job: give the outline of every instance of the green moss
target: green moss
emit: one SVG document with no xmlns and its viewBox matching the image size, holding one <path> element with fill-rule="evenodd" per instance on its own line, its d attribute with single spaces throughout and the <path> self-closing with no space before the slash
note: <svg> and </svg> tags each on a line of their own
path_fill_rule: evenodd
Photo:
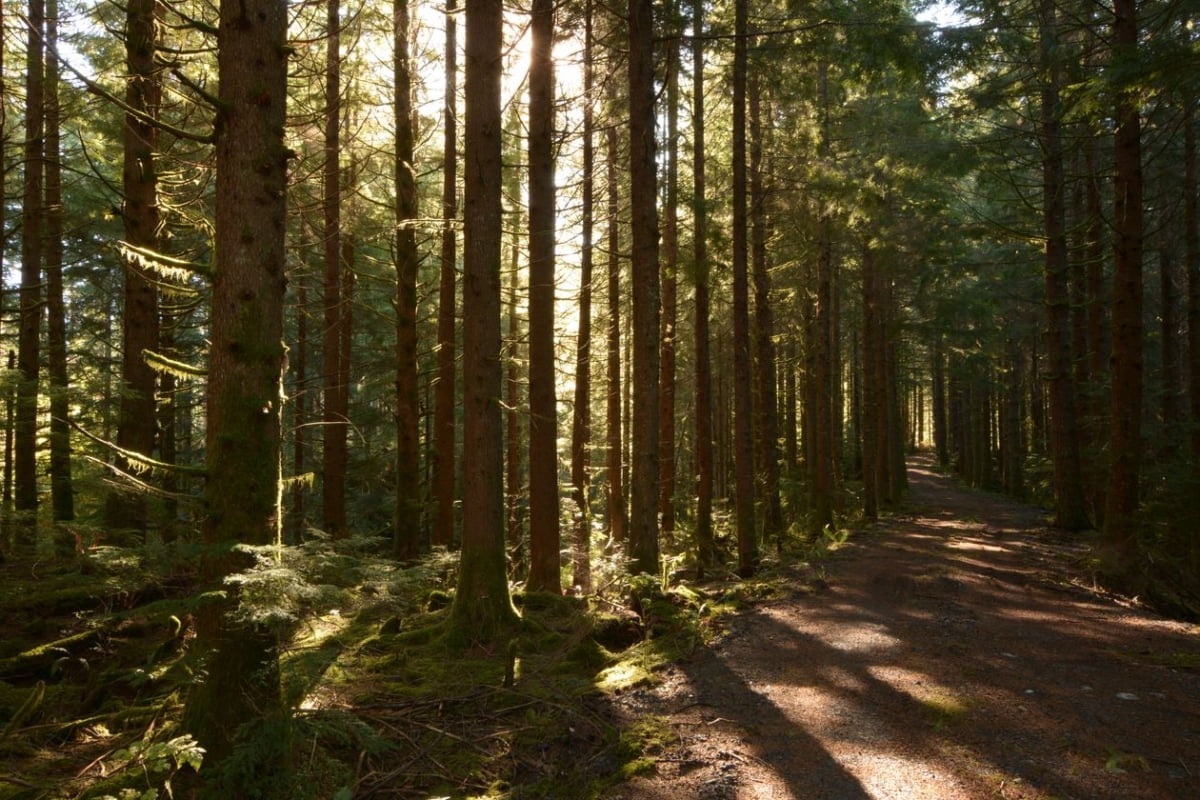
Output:
<svg viewBox="0 0 1200 800">
<path fill-rule="evenodd" d="M 641 752 L 657 753 L 678 742 L 679 736 L 666 717 L 654 715 L 648 715 L 637 720 L 622 733 L 623 743 L 635 745 Z"/>
<path fill-rule="evenodd" d="M 656 771 L 657 766 L 655 760 L 650 757 L 639 757 L 628 762 L 622 765 L 619 774 L 621 780 L 626 781 L 638 776 L 652 774 Z"/>
</svg>

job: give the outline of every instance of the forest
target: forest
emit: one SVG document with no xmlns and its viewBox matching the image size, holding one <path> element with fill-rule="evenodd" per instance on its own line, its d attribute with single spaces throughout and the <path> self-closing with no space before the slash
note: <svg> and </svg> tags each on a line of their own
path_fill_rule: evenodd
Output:
<svg viewBox="0 0 1200 800">
<path fill-rule="evenodd" d="M 906 509 L 908 458 L 919 452 L 962 485 L 1044 508 L 1048 526 L 1086 548 L 1080 562 L 1096 584 L 1179 619 L 1200 619 L 1200 257 L 1195 117 L 1200 93 L 1200 9 L 1187 0 L 996 0 L 632 1 L 204 0 L 7 0 L 0 8 L 0 321 L 3 464 L 0 533 L 0 797 L 595 797 L 647 767 L 661 731 L 644 720 L 617 725 L 596 700 L 704 644 L 731 614 L 782 590 L 786 570 L 819 561 L 863 528 Z M 545 766 L 572 751 L 581 766 L 566 773 Z"/>
</svg>

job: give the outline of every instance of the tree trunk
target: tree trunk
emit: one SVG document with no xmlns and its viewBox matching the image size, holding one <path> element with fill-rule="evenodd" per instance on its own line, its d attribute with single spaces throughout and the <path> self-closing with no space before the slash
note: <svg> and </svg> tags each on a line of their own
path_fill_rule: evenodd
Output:
<svg viewBox="0 0 1200 800">
<path fill-rule="evenodd" d="M 62 169 L 60 140 L 59 71 L 57 56 L 58 26 L 58 0 L 49 0 L 47 7 L 47 40 L 45 178 L 46 226 L 45 253 L 46 260 L 48 371 L 51 416 L 49 441 L 53 520 L 58 523 L 75 519 L 71 463 L 70 404 L 68 380 L 67 341 L 63 278 L 63 230 Z M 74 549 L 71 537 L 63 532 L 55 535 L 59 545 L 68 553 Z"/>
<path fill-rule="evenodd" d="M 758 552 L 755 516 L 752 408 L 752 382 L 748 285 L 748 258 L 746 132 L 747 89 L 747 0 L 735 0 L 735 29 L 733 81 L 732 178 L 732 221 L 734 388 L 735 442 L 734 446 L 736 494 L 735 508 L 739 574 L 749 578 L 757 566 Z"/>
<path fill-rule="evenodd" d="M 937 335 L 930 349 L 931 371 L 931 382 L 934 446 L 939 466 L 947 469 L 950 465 L 950 453 L 946 403 L 945 358 L 941 336 Z"/>
<path fill-rule="evenodd" d="M 584 12 L 583 143 L 581 186 L 581 214 L 580 291 L 578 303 L 578 324 L 571 446 L 571 475 L 575 514 L 572 585 L 586 593 L 592 590 L 590 549 L 591 541 L 591 519 L 589 477 L 589 452 L 591 433 L 591 318 L 593 271 L 594 199 L 594 128 L 593 11 L 592 0 L 586 0 Z"/>
<path fill-rule="evenodd" d="M 811 486 L 810 533 L 817 534 L 834 523 L 835 463 L 833 397 L 833 260 L 830 216 L 827 211 L 821 210 L 818 225 L 818 235 L 811 349 L 812 419 L 810 474 Z M 828 83 L 828 65 L 823 62 L 818 65 L 819 112 L 821 120 L 821 155 L 828 160 L 830 147 Z"/>
<path fill-rule="evenodd" d="M 305 474 L 307 465 L 308 429 L 308 416 L 309 402 L 307 389 L 309 348 L 307 279 L 302 269 L 297 276 L 295 355 L 289 360 L 295 373 L 293 399 L 293 450 L 292 475 L 297 478 Z M 306 514 L 306 490 L 305 481 L 297 480 L 292 484 L 289 539 L 292 544 L 302 542 L 307 525 Z"/>
<path fill-rule="evenodd" d="M 444 135 L 441 245 L 437 340 L 437 380 L 435 398 L 433 481 L 434 506 L 433 544 L 445 547 L 453 546 L 455 530 L 455 510 L 456 428 L 455 419 L 457 331 L 456 308 L 457 243 L 455 225 L 458 210 L 457 191 L 457 25 L 456 0 L 448 0 L 446 7 L 443 130 Z"/>
<path fill-rule="evenodd" d="M 707 244 L 707 216 L 705 158 L 706 152 L 705 131 L 703 17 L 703 3 L 695 2 L 693 6 L 693 235 L 694 331 L 694 396 L 695 404 L 694 415 L 697 483 L 697 505 L 694 535 L 698 567 L 701 572 L 716 565 L 712 518 L 712 505 L 714 482 L 712 385 L 710 349 L 710 323 L 709 270 Z"/>
<path fill-rule="evenodd" d="M 788 473 L 794 473 L 799 465 L 798 419 L 797 413 L 798 399 L 797 375 L 799 356 L 799 349 L 797 343 L 798 333 L 794 332 L 787 340 L 786 349 L 786 366 L 783 383 L 784 429 L 784 455 Z"/>
<path fill-rule="evenodd" d="M 1190 95 L 1185 101 L 1184 134 L 1184 227 L 1185 265 L 1187 280 L 1187 296 L 1188 364 L 1191 425 L 1190 449 L 1193 475 L 1200 479 L 1200 209 L 1198 205 L 1198 190 L 1196 144 L 1195 97 Z"/>
<path fill-rule="evenodd" d="M 1112 315 L 1112 385 L 1110 462 L 1104 526 L 1107 568 L 1118 571 L 1130 569 L 1136 552 L 1138 528 L 1136 516 L 1139 500 L 1143 366 L 1142 203 L 1141 144 L 1138 92 L 1130 85 L 1118 91 L 1115 113 L 1116 126 L 1114 148 L 1115 163 L 1113 223 L 1115 237 Z M 1135 0 L 1114 0 L 1113 57 L 1119 63 L 1127 63 L 1138 57 L 1138 34 Z"/>
<path fill-rule="evenodd" d="M 409 47 L 410 12 L 408 0 L 395 0 L 393 10 L 395 161 L 396 219 L 395 248 L 396 274 L 396 424 L 397 428 L 396 497 L 394 524 L 393 553 L 398 560 L 409 561 L 419 556 L 421 543 L 420 417 L 417 314 L 418 310 L 417 282 L 420 260 L 414 227 L 418 214 L 418 202 L 414 164 L 414 124 Z"/>
<path fill-rule="evenodd" d="M 1181 390 L 1179 308 L 1173 245 L 1164 242 L 1159 251 L 1160 309 L 1161 387 L 1159 409 L 1159 417 L 1162 430 L 1159 454 L 1169 465 L 1182 450 L 1179 434 L 1183 420 L 1180 409 Z"/>
<path fill-rule="evenodd" d="M 862 411 L 861 432 L 863 494 L 864 519 L 873 520 L 878 518 L 880 494 L 879 482 L 880 470 L 879 423 L 880 417 L 879 406 L 884 397 L 877 383 L 877 372 L 874 367 L 878 357 L 880 304 L 878 281 L 876 274 L 875 255 L 869 245 L 864 245 L 861 260 L 861 280 L 863 327 Z"/>
<path fill-rule="evenodd" d="M 659 371 L 660 291 L 655 140 L 654 31 L 653 0 L 629 0 L 630 177 L 632 324 L 632 361 L 631 488 L 628 550 L 633 571 L 657 574 L 659 566 L 658 517 L 659 475 Z"/>
<path fill-rule="evenodd" d="M 554 322 L 555 266 L 555 190 L 553 144 L 554 122 L 554 75 L 552 55 L 554 28 L 554 0 L 533 0 L 531 7 L 531 37 L 529 88 L 529 375 L 530 431 L 529 443 L 530 563 L 527 589 L 557 593 L 561 591 L 558 486 L 557 423 Z"/>
<path fill-rule="evenodd" d="M 38 499 L 36 454 L 38 425 L 37 416 L 42 298 L 41 271 L 43 260 L 44 206 L 43 189 L 44 161 L 44 53 L 45 9 L 43 0 L 30 0 L 27 20 L 26 89 L 22 225 L 21 284 L 19 296 L 18 369 L 20 374 L 16 402 L 14 473 L 18 542 L 31 545 L 35 542 Z"/>
<path fill-rule="evenodd" d="M 673 35 L 667 44 L 666 109 L 667 120 L 665 136 L 665 188 L 662 248 L 664 264 L 661 292 L 662 302 L 662 327 L 660 351 L 659 411 L 660 461 L 658 511 L 664 536 L 672 537 L 676 526 L 675 502 L 676 464 L 675 440 L 677 319 L 679 246 L 678 241 L 678 134 L 680 37 Z"/>
<path fill-rule="evenodd" d="M 206 583 L 216 589 L 227 575 L 251 566 L 251 558 L 233 549 L 236 544 L 267 545 L 280 540 L 282 375 L 286 352 L 282 340 L 285 285 L 286 173 L 289 153 L 283 141 L 287 99 L 287 8 L 274 0 L 245 0 L 221 4 L 218 53 L 221 111 L 217 120 L 216 250 L 210 338 L 206 441 L 207 463 L 205 542 L 212 548 L 204 569 Z M 232 752 L 235 732 L 245 723 L 281 712 L 277 630 L 234 616 L 238 601 L 232 597 L 205 605 L 199 615 L 197 645 L 205 657 L 187 702 L 184 725 L 206 749 L 206 764 L 218 762 Z M 285 766 L 281 764 L 254 765 L 265 773 Z"/>
<path fill-rule="evenodd" d="M 627 536 L 627 526 L 623 474 L 623 450 L 621 395 L 621 325 L 619 199 L 617 126 L 611 123 L 606 126 L 607 166 L 607 233 L 608 253 L 607 276 L 607 301 L 608 321 L 606 343 L 607 382 L 606 391 L 606 405 L 607 449 L 606 458 L 607 514 L 610 538 L 616 542 L 624 542 Z M 607 97 L 610 110 L 615 106 L 617 96 L 614 76 L 610 73 L 607 86 Z"/>
<path fill-rule="evenodd" d="M 775 542 L 778 550 L 782 548 L 783 521 L 780 494 L 780 468 L 779 459 L 774 324 L 767 246 L 771 222 L 768 201 L 767 168 L 764 162 L 764 148 L 770 134 L 769 127 L 764 127 L 761 114 L 762 98 L 762 84 L 756 74 L 750 77 L 748 86 L 750 123 L 750 178 L 751 256 L 754 298 L 754 369 L 756 381 L 753 417 L 760 489 L 759 494 L 762 516 L 762 540 Z"/>
<path fill-rule="evenodd" d="M 124 115 L 123 218 L 125 243 L 135 249 L 154 251 L 159 249 L 158 179 L 155 160 L 158 147 L 158 130 L 150 120 L 157 118 L 161 99 L 161 86 L 154 60 L 156 51 L 155 0 L 131 0 L 126 11 L 126 65 L 129 75 L 124 101 L 134 113 Z M 117 444 L 123 451 L 151 456 L 154 446 L 156 413 L 156 375 L 144 358 L 144 352 L 158 349 L 160 324 L 157 291 L 141 257 L 133 250 L 124 255 L 124 300 L 122 320 L 122 359 Z M 107 494 L 105 510 L 106 526 L 145 532 L 147 523 L 145 495 L 116 488 Z M 130 471 L 130 461 L 118 452 L 114 460 L 118 470 Z"/>
<path fill-rule="evenodd" d="M 1023 368 L 1024 348 L 1019 340 L 1012 338 L 1006 344 L 1006 361 L 1004 393 L 1001 403 L 1001 432 L 1000 445 L 1002 470 L 1001 483 L 1004 493 L 1014 497 L 1022 497 L 1025 492 L 1024 470 L 1025 448 L 1023 402 L 1024 372 Z"/>
<path fill-rule="evenodd" d="M 347 407 L 348 387 L 341 385 L 341 344 L 344 321 L 342 317 L 341 279 L 342 275 L 340 213 L 341 197 L 340 142 L 341 110 L 340 93 L 340 0 L 330 0 L 326 6 L 326 51 L 323 192 L 323 214 L 324 324 L 323 358 L 324 380 L 323 405 L 323 457 L 322 478 L 323 528 L 330 536 L 341 537 L 347 534 L 345 487 L 347 463 Z"/>
<path fill-rule="evenodd" d="M 1090 383 L 1086 396 L 1084 419 L 1084 440 L 1092 443 L 1087 452 L 1087 490 L 1094 523 L 1098 528 L 1103 526 L 1104 516 L 1109 437 L 1110 431 L 1108 423 L 1111 401 L 1111 387 L 1108 379 L 1111 369 L 1112 335 L 1106 271 L 1107 223 L 1100 189 L 1099 142 L 1093 133 L 1084 142 L 1086 169 L 1085 189 L 1087 286 L 1088 327 L 1087 331 Z"/>
<path fill-rule="evenodd" d="M 497 0 L 466 0 L 465 150 L 473 155 L 465 162 L 463 336 L 464 410 L 464 451 L 472 455 L 464 464 L 463 538 L 459 580 L 451 615 L 457 631 L 473 639 L 490 640 L 503 633 L 517 621 L 509 596 L 505 563 L 503 515 L 503 442 L 499 400 L 501 393 L 500 303 L 501 229 L 501 110 L 500 87 L 503 45 L 503 4 Z"/>
<path fill-rule="evenodd" d="M 1047 381 L 1050 405 L 1051 441 L 1056 518 L 1055 526 L 1068 530 L 1079 530 L 1089 526 L 1083 489 L 1078 428 L 1078 405 L 1072 360 L 1071 313 L 1069 286 L 1070 270 L 1066 223 L 1066 189 L 1061 130 L 1061 106 L 1059 95 L 1061 65 L 1057 60 L 1057 23 L 1054 0 L 1040 0 L 1039 40 L 1042 81 L 1040 104 L 1040 129 L 1042 144 L 1043 217 L 1045 226 L 1044 279 L 1047 327 Z"/>
<path fill-rule="evenodd" d="M 522 425 L 522 378 L 521 322 L 518 310 L 518 295 L 520 248 L 518 233 L 522 217 L 519 208 L 514 204 L 511 224 L 512 240 L 510 244 L 509 282 L 507 300 L 507 331 L 508 349 L 506 363 L 505 397 L 506 451 L 505 459 L 506 537 L 510 569 L 524 570 L 524 535 L 523 514 L 525 491 L 523 480 L 522 455 L 524 440 Z M 516 168 L 509 170 L 513 178 L 508 195 L 515 198 L 519 193 Z"/>
<path fill-rule="evenodd" d="M 2 486 L 0 486 L 0 559 L 4 558 L 4 549 L 9 543 L 12 530 L 12 486 L 14 411 L 14 395 L 11 383 L 4 393 L 5 418 L 4 429 L 4 456 Z M 8 241 L 7 222 L 7 210 L 8 194 L 6 190 L 6 181 L 0 179 L 0 277 L 5 274 L 5 255 Z M 7 97 L 8 88 L 5 76 L 7 26 L 4 19 L 3 0 L 0 0 L 0 98 Z M 0 113 L 0 175 L 7 175 L 9 166 L 7 155 L 8 134 L 7 115 Z M 4 281 L 0 279 L 0 319 L 6 318 L 8 312 L 7 299 L 8 294 Z M 15 352 L 9 349 L 7 367 L 10 372 L 15 369 Z"/>
</svg>

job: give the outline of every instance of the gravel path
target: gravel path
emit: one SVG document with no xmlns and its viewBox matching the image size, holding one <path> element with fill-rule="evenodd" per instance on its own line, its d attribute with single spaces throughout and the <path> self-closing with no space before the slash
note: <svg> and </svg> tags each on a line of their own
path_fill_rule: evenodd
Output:
<svg viewBox="0 0 1200 800">
<path fill-rule="evenodd" d="M 1196 626 L 1166 620 L 1099 594 L 1079 574 L 1084 548 L 1058 533 L 1046 530 L 1040 511 L 990 494 L 963 490 L 917 460 L 910 465 L 912 515 L 891 518 L 854 538 L 824 564 L 820 592 L 762 606 L 736 618 L 720 644 L 666 670 L 655 688 L 630 690 L 618 701 L 628 714 L 664 714 L 678 733 L 680 743 L 660 755 L 657 774 L 635 780 L 608 794 L 610 800 L 787 798 L 810 799 L 1101 798 L 1200 798 L 1200 635 Z"/>
</svg>

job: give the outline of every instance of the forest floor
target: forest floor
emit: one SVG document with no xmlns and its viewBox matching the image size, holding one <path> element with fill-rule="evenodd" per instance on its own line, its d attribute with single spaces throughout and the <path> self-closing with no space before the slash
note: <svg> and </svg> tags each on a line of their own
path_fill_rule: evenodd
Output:
<svg viewBox="0 0 1200 800">
<path fill-rule="evenodd" d="M 857 534 L 812 571 L 797 571 L 797 585 L 817 586 L 818 592 L 765 603 L 731 619 L 721 640 L 660 672 L 655 685 L 625 691 L 616 702 L 629 719 L 659 714 L 676 733 L 675 741 L 655 754 L 657 770 L 607 792 L 609 800 L 741 799 L 970 798 L 1200 798 L 1200 628 L 1160 618 L 1131 601 L 1104 594 L 1087 574 L 1087 546 L 1046 527 L 1043 511 L 994 495 L 963 489 L 919 459 L 910 464 L 910 513 L 893 516 Z"/>
</svg>

